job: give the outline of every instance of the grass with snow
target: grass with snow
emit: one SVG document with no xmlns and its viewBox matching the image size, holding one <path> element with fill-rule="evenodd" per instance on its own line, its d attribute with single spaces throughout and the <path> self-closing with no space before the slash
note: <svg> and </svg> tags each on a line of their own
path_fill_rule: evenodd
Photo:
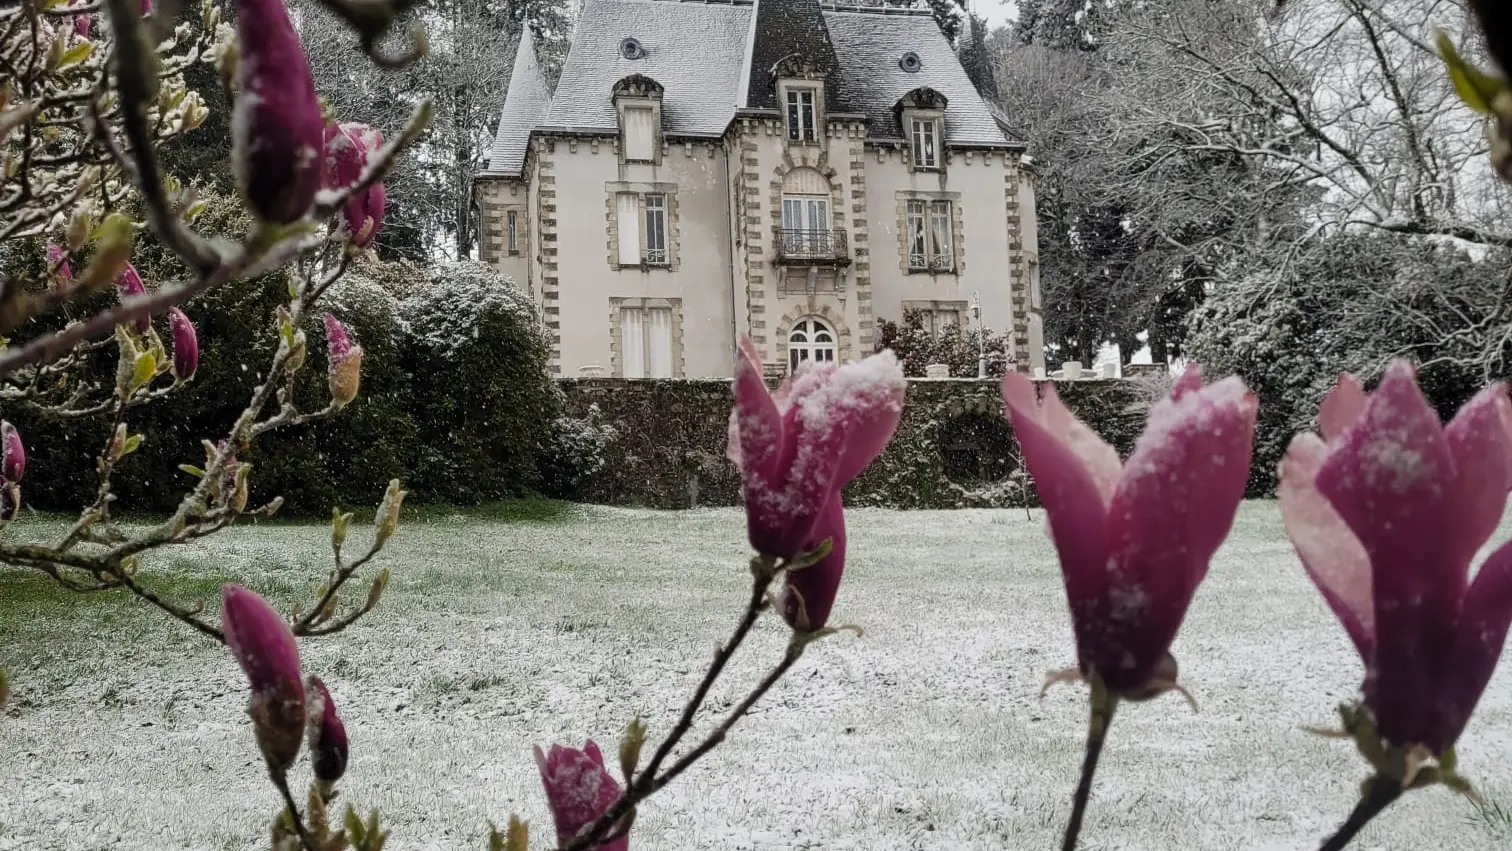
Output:
<svg viewBox="0 0 1512 851">
<path fill-rule="evenodd" d="M 636 851 L 1049 849 L 1058 845 L 1083 749 L 1085 690 L 1063 686 L 1038 699 L 1042 675 L 1074 660 L 1054 550 L 1022 511 L 896 512 L 860 510 L 850 513 L 850 564 L 834 620 L 866 626 L 864 639 L 841 636 L 819 643 L 721 747 L 641 809 L 633 841 Z M 341 636 L 302 643 L 305 669 L 326 679 L 345 715 L 354 746 L 343 798 L 385 812 L 395 850 L 483 849 L 487 827 L 517 810 L 534 824 L 537 848 L 552 837 L 529 746 L 596 736 L 609 752 L 620 729 L 637 713 L 664 733 L 743 606 L 748 577 L 742 517 L 732 510 L 668 513 L 536 506 L 529 511 L 468 517 L 433 511 L 407 523 L 381 560 L 394 574 L 382 608 Z M 262 849 L 275 805 L 244 715 L 245 683 L 226 650 L 122 594 L 73 596 L 29 575 L 0 572 L 0 665 L 11 673 L 12 710 L 0 719 L 0 850 Z M 1184 681 L 1203 705 L 1196 716 L 1176 696 L 1123 707 L 1111 731 L 1083 840 L 1087 849 L 1314 849 L 1350 810 L 1366 767 L 1348 743 L 1309 736 L 1300 725 L 1333 723 L 1333 706 L 1354 693 L 1361 669 L 1349 643 L 1298 566 L 1272 503 L 1248 503 L 1198 596 L 1175 648 Z M 1481 809 L 1442 788 L 1410 794 L 1364 833 L 1358 849 L 1484 849 L 1512 842 L 1512 673 L 1501 671 L 1459 747 L 1461 769 L 1490 795 Z M 149 561 L 143 575 L 181 599 L 214 595 L 221 581 L 242 581 L 285 607 L 310 599 L 328 564 L 328 533 L 320 526 L 267 525 L 239 529 Z M 785 636 L 780 620 L 765 619 L 709 703 L 726 710 L 780 654 Z"/>
</svg>

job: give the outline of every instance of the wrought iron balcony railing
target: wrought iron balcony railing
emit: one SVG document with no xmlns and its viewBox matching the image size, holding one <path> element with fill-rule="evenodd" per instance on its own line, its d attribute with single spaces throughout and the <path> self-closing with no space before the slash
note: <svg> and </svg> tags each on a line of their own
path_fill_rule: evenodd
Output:
<svg viewBox="0 0 1512 851">
<path fill-rule="evenodd" d="M 779 262 L 794 264 L 826 264 L 845 265 L 850 263 L 847 235 L 844 230 L 834 229 L 816 230 L 783 228 L 778 231 L 777 257 Z"/>
</svg>

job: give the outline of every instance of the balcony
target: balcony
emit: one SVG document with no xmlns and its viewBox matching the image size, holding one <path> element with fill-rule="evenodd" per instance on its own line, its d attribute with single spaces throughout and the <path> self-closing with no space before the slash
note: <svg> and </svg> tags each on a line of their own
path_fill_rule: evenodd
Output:
<svg viewBox="0 0 1512 851">
<path fill-rule="evenodd" d="M 845 266 L 850 264 L 847 235 L 845 231 L 837 229 L 827 230 L 792 229 L 783 228 L 778 230 L 777 260 L 779 264 L 816 266 L 821 265 Z"/>
</svg>

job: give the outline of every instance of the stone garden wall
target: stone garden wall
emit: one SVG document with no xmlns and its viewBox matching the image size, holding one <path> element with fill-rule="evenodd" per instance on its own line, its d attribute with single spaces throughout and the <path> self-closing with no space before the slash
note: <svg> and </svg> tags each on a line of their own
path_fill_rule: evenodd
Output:
<svg viewBox="0 0 1512 851">
<path fill-rule="evenodd" d="M 613 426 L 619 435 L 606 447 L 607 462 L 579 491 L 587 502 L 660 508 L 739 504 L 739 475 L 724 456 L 731 399 L 729 380 L 631 380 L 594 378 L 561 380 L 569 415 L 586 416 L 594 405 L 602 422 Z M 997 381 L 966 379 L 911 379 L 899 431 L 883 455 L 845 491 L 847 504 L 903 508 L 999 507 L 1020 505 L 1033 496 L 1022 475 L 1015 441 L 1003 416 Z M 1126 456 L 1144 420 L 1136 385 L 1114 379 L 1059 382 L 1057 388 L 1068 407 Z"/>
</svg>

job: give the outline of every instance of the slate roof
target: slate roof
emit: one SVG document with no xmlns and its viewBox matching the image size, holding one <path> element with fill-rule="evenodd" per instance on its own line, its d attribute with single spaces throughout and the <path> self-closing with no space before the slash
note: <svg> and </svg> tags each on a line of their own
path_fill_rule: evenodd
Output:
<svg viewBox="0 0 1512 851">
<path fill-rule="evenodd" d="M 763 16 L 742 0 L 711 2 L 688 0 L 585 0 L 554 97 L 547 89 L 533 51 L 522 44 L 485 175 L 519 175 L 532 129 L 614 133 L 619 129 L 611 91 L 617 80 L 639 72 L 664 86 L 663 129 L 668 135 L 721 137 L 739 107 L 777 108 L 768 77 L 771 65 L 795 50 L 820 54 L 808 57 L 822 66 L 833 56 L 839 67 L 830 75 L 829 109 L 867 115 L 871 138 L 902 138 L 893 107 L 907 91 L 926 85 L 946 96 L 946 144 L 968 146 L 1016 147 L 974 88 L 947 41 L 929 15 L 830 10 L 821 12 L 823 26 L 813 26 L 818 0 L 757 0 L 769 4 Z M 644 59 L 626 60 L 619 51 L 622 38 L 638 39 L 645 51 Z M 922 65 L 918 73 L 903 72 L 898 61 L 909 50 L 918 54 Z"/>
<path fill-rule="evenodd" d="M 519 43 L 507 94 L 496 133 L 496 137 L 483 173 L 489 175 L 519 176 L 523 168 L 531 132 L 545 117 L 550 107 L 551 95 L 537 60 L 533 40 L 527 27 L 525 34 Z"/>
<path fill-rule="evenodd" d="M 617 116 L 611 97 L 613 84 L 634 72 L 650 77 L 663 86 L 662 127 L 668 134 L 720 137 L 732 119 L 752 6 L 657 0 L 586 0 L 576 24 L 574 40 L 559 80 L 551 110 L 542 124 L 551 127 L 618 132 Z M 640 60 L 627 60 L 620 55 L 619 44 L 627 36 L 639 41 L 647 54 Z"/>
<path fill-rule="evenodd" d="M 943 94 L 948 102 L 945 120 L 947 145 L 1012 147 L 984 101 L 979 95 L 932 17 L 925 15 L 888 15 L 871 12 L 831 11 L 823 15 L 840 61 L 846 105 L 869 116 L 869 136 L 873 138 L 901 138 L 903 134 L 893 110 L 898 100 L 912 89 L 927 86 Z M 922 67 L 915 73 L 904 72 L 898 62 L 909 50 L 919 55 Z"/>
</svg>

